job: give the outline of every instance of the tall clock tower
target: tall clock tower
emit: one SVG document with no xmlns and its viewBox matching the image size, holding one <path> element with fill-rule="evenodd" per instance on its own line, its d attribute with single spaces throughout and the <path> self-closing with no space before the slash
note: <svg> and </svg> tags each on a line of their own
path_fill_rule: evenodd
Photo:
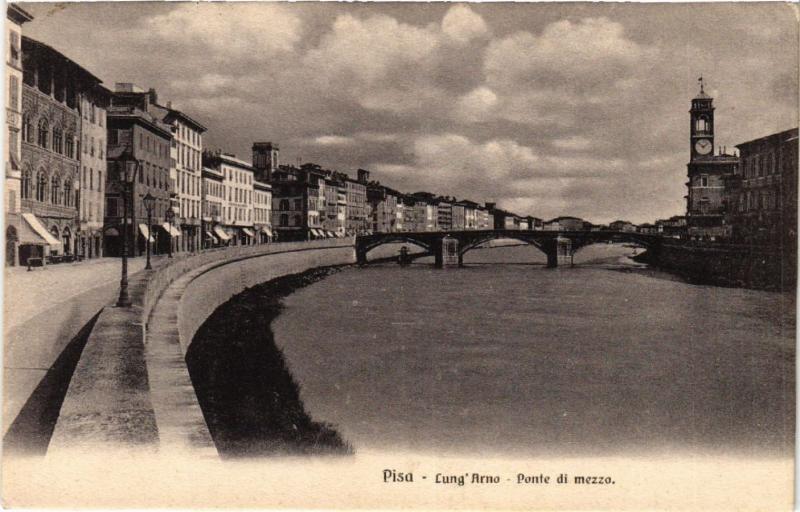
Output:
<svg viewBox="0 0 800 512">
<path fill-rule="evenodd" d="M 692 101 L 690 112 L 690 118 L 691 122 L 690 131 L 690 157 L 692 161 L 704 157 L 710 156 L 714 154 L 714 115 L 713 98 L 707 95 L 704 91 L 703 79 L 700 77 L 700 92 Z"/>
<path fill-rule="evenodd" d="M 713 99 L 705 93 L 703 79 L 699 78 L 701 92 L 691 100 L 690 119 L 690 160 L 687 166 L 687 211 L 686 215 L 688 236 L 693 239 L 715 240 L 724 239 L 730 236 L 730 230 L 726 222 L 726 216 L 729 212 L 730 191 L 735 182 L 738 157 L 720 151 L 715 156 L 714 127 L 714 112 Z"/>
</svg>

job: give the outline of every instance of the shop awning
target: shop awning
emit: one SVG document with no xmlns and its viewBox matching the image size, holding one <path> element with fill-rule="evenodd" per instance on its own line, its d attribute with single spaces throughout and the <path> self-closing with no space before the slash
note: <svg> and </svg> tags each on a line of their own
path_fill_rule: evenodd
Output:
<svg viewBox="0 0 800 512">
<path fill-rule="evenodd" d="M 255 238 L 255 233 L 249 228 L 245 228 L 242 228 L 242 230 L 246 236 L 247 236 L 251 238 Z"/>
<path fill-rule="evenodd" d="M 273 233 L 270 227 L 264 226 L 263 225 L 261 229 L 263 233 L 270 237 L 273 237 Z"/>
<path fill-rule="evenodd" d="M 315 228 L 312 228 L 311 230 L 314 235 L 321 238 L 324 237 L 324 236 L 320 230 Z"/>
<path fill-rule="evenodd" d="M 216 241 L 217 239 L 210 231 L 206 231 L 205 233 L 207 238 L 211 239 L 212 240 Z"/>
<path fill-rule="evenodd" d="M 151 235 L 147 225 L 145 224 L 138 224 L 139 230 L 142 235 L 146 240 L 149 239 L 150 243 L 155 243 L 155 239 Z"/>
<path fill-rule="evenodd" d="M 48 245 L 52 250 L 59 251 L 62 249 L 62 243 L 59 241 L 49 233 L 34 214 L 30 213 L 23 213 L 22 216 L 26 223 L 30 228 L 35 236 L 27 236 L 32 241 L 24 241 L 24 233 L 20 233 L 20 244 L 44 245 Z"/>
<path fill-rule="evenodd" d="M 229 241 L 231 237 L 221 228 L 219 226 L 215 226 L 213 230 L 213 231 L 221 241 Z"/>
<path fill-rule="evenodd" d="M 117 228 L 111 227 L 105 231 L 105 235 L 108 236 L 119 236 L 119 231 Z"/>
<path fill-rule="evenodd" d="M 174 226 L 167 222 L 166 222 L 162 224 L 162 228 L 169 233 L 172 237 L 177 237 L 182 235 L 181 231 Z"/>
</svg>

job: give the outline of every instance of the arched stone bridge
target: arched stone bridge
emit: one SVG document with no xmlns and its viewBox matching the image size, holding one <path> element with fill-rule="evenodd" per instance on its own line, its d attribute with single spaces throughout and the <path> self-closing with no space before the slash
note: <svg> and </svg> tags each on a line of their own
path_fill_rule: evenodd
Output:
<svg viewBox="0 0 800 512">
<path fill-rule="evenodd" d="M 435 255 L 436 266 L 442 266 L 449 254 L 452 260 L 455 256 L 459 265 L 463 265 L 463 256 L 470 250 L 486 242 L 496 239 L 515 239 L 535 246 L 547 255 L 547 267 L 556 267 L 560 264 L 571 263 L 574 253 L 584 246 L 608 241 L 635 243 L 650 249 L 656 248 L 661 242 L 663 238 L 659 235 L 614 231 L 537 231 L 515 230 L 466 230 L 464 231 L 412 232 L 379 233 L 368 235 L 359 235 L 356 239 L 356 254 L 358 263 L 366 265 L 368 252 L 381 245 L 389 243 L 410 243 L 421 247 L 426 250 L 426 255 Z"/>
</svg>

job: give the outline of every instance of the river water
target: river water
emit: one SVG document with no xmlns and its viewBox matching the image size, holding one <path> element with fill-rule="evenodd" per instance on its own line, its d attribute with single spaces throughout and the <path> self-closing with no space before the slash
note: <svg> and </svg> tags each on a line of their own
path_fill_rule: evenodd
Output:
<svg viewBox="0 0 800 512">
<path fill-rule="evenodd" d="M 795 303 L 793 295 L 696 285 L 639 266 L 626 257 L 636 250 L 622 245 L 596 245 L 579 251 L 573 268 L 546 269 L 544 256 L 530 245 L 470 251 L 464 268 L 436 269 L 423 259 L 408 267 L 387 264 L 347 269 L 286 297 L 284 311 L 272 324 L 276 342 L 283 350 L 309 413 L 315 420 L 331 422 L 357 451 L 412 451 L 443 455 L 606 455 L 640 453 L 717 453 L 751 455 L 791 455 L 794 439 L 795 385 Z"/>
</svg>

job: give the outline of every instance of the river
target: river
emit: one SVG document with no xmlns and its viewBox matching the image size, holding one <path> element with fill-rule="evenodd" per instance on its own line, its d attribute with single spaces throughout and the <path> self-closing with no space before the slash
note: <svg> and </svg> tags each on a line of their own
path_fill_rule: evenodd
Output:
<svg viewBox="0 0 800 512">
<path fill-rule="evenodd" d="M 794 358 L 795 302 L 790 295 L 750 290 L 691 285 L 665 274 L 638 268 L 628 257 L 634 249 L 617 245 L 597 245 L 577 253 L 574 268 L 546 269 L 543 255 L 529 245 L 468 252 L 464 268 L 435 269 L 425 260 L 407 267 L 385 264 L 345 270 L 299 291 L 284 300 L 285 309 L 272 325 L 276 343 L 282 348 L 311 417 L 332 423 L 356 450 L 409 450 L 440 454 L 595 455 L 687 451 L 790 455 L 794 437 Z"/>
</svg>

